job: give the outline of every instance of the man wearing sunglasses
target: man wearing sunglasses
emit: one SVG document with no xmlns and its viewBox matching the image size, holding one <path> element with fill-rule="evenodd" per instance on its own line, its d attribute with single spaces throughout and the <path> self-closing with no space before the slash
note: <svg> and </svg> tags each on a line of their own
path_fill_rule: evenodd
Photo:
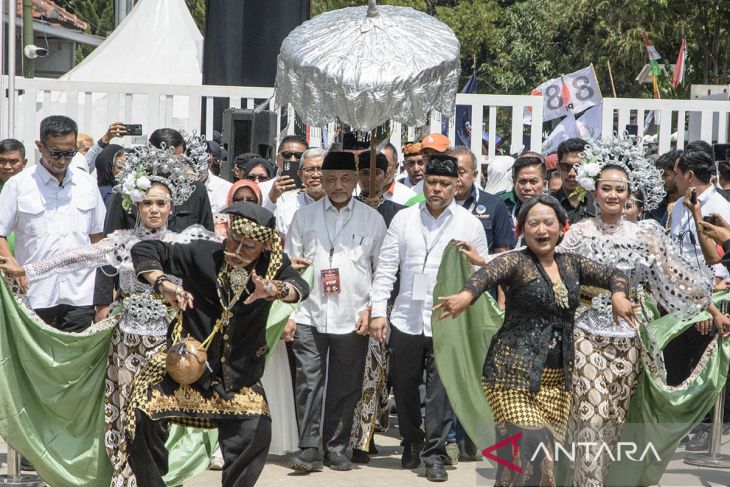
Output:
<svg viewBox="0 0 730 487">
<path fill-rule="evenodd" d="M 35 143 L 42 157 L 36 166 L 9 179 L 0 194 L 0 255 L 22 265 L 51 257 L 60 252 L 73 249 L 99 241 L 102 237 L 106 209 L 94 178 L 82 171 L 68 166 L 76 153 L 77 124 L 66 116 L 51 116 L 42 120 L 40 128 L 40 140 Z M 69 332 L 79 332 L 91 325 L 95 312 L 93 304 L 95 270 L 82 270 L 40 280 L 27 291 L 31 308 L 50 326 Z M 7 236 L 15 230 L 15 259 L 10 253 Z M 18 282 L 22 289 L 28 290 L 27 279 L 19 277 Z"/>
<path fill-rule="evenodd" d="M 295 180 L 281 173 L 285 161 L 300 161 L 303 153 L 309 148 L 307 141 L 303 137 L 295 135 L 290 135 L 283 138 L 277 150 L 276 163 L 279 176 L 275 179 L 259 183 L 263 198 L 263 202 L 262 206 L 273 212 L 276 210 L 277 201 L 283 193 L 296 189 Z"/>
<path fill-rule="evenodd" d="M 589 192 L 582 193 L 577 191 L 578 187 L 578 183 L 576 179 L 577 173 L 577 168 L 582 162 L 582 158 L 581 154 L 587 144 L 583 139 L 577 138 L 572 138 L 562 142 L 558 147 L 558 167 L 562 182 L 562 188 L 553 194 L 559 201 L 568 214 L 571 224 L 578 222 L 588 217 L 592 217 L 596 215 L 592 194 Z"/>
</svg>

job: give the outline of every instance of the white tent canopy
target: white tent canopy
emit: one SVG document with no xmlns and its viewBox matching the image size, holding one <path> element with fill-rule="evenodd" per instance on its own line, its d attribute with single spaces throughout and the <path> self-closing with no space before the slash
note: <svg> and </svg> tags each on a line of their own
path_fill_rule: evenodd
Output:
<svg viewBox="0 0 730 487">
<path fill-rule="evenodd" d="M 67 91 L 52 91 L 49 101 L 44 93 L 37 93 L 38 111 L 36 121 L 50 114 L 65 114 L 75 117 L 81 132 L 89 133 L 95 140 L 102 136 L 111 123 L 118 121 L 131 124 L 139 123 L 143 124 L 143 138 L 124 138 L 123 144 L 143 143 L 148 135 L 160 125 L 153 115 L 161 102 L 145 94 L 130 96 L 119 96 L 119 92 L 112 94 L 94 92 L 91 96 L 85 95 L 82 83 L 91 82 L 123 84 L 201 86 L 203 38 L 183 0 L 140 0 L 114 32 L 81 63 L 63 76 L 61 80 L 79 83 L 78 101 L 74 113 L 67 112 Z M 190 120 L 190 99 L 185 96 L 173 96 L 168 126 L 191 130 L 198 129 L 200 120 Z M 20 120 L 18 126 L 25 126 L 24 120 Z M 23 103 L 21 95 L 18 103 Z"/>
<path fill-rule="evenodd" d="M 101 45 L 94 50 L 83 62 L 60 78 L 64 80 L 91 82 L 110 82 L 152 84 L 202 85 L 202 60 L 203 38 L 183 0 L 141 0 L 133 9 L 125 19 Z"/>
</svg>

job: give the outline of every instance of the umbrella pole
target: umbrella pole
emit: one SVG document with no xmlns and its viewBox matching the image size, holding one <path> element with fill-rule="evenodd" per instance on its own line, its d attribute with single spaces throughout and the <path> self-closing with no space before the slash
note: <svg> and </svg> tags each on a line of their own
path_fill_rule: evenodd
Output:
<svg viewBox="0 0 730 487">
<path fill-rule="evenodd" d="M 377 155 L 376 146 L 376 130 L 372 128 L 370 136 L 370 153 L 369 176 L 369 181 L 370 185 L 369 196 L 370 198 L 374 197 L 379 196 L 382 188 L 376 188 L 376 159 Z"/>
</svg>

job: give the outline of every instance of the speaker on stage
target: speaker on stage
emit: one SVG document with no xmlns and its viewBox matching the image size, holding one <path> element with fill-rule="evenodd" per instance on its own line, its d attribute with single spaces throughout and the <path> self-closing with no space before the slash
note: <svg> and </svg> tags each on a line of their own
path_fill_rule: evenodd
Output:
<svg viewBox="0 0 730 487">
<path fill-rule="evenodd" d="M 228 159 L 221 169 L 221 173 L 226 175 L 232 181 L 232 170 L 236 156 L 248 152 L 253 152 L 273 161 L 275 155 L 276 125 L 277 120 L 275 112 L 266 110 L 256 112 L 251 109 L 229 109 L 223 110 L 222 125 L 222 140 L 229 154 Z"/>
</svg>

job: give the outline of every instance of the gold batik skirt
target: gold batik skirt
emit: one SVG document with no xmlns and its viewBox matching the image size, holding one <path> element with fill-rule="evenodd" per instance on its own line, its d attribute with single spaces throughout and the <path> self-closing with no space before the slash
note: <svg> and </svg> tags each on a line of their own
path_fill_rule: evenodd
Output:
<svg viewBox="0 0 730 487">
<path fill-rule="evenodd" d="M 563 369 L 546 368 L 542 373 L 540 392 L 535 393 L 522 389 L 507 388 L 500 385 L 491 385 L 482 380 L 484 394 L 493 412 L 497 442 L 508 440 L 515 441 L 518 446 L 518 455 L 513 458 L 511 448 L 503 447 L 493 452 L 507 463 L 518 468 L 509 468 L 502 464 L 497 467 L 496 485 L 501 486 L 530 485 L 551 486 L 556 485 L 552 453 L 555 449 L 555 441 L 562 441 L 565 435 L 571 407 L 572 394 L 566 390 Z"/>
<path fill-rule="evenodd" d="M 180 386 L 169 394 L 164 393 L 158 386 L 165 376 L 166 372 L 165 363 L 167 346 L 163 346 L 145 365 L 135 380 L 130 401 L 127 406 L 127 418 L 135 418 L 136 409 L 154 420 L 166 419 L 181 425 L 202 428 L 213 428 L 217 419 L 232 419 L 257 415 L 270 416 L 269 408 L 261 385 L 244 387 L 227 398 L 221 397 L 214 388 L 212 393 L 208 398 L 190 386 Z M 127 421 L 126 432 L 129 439 L 134 439 L 135 421 Z"/>
</svg>

